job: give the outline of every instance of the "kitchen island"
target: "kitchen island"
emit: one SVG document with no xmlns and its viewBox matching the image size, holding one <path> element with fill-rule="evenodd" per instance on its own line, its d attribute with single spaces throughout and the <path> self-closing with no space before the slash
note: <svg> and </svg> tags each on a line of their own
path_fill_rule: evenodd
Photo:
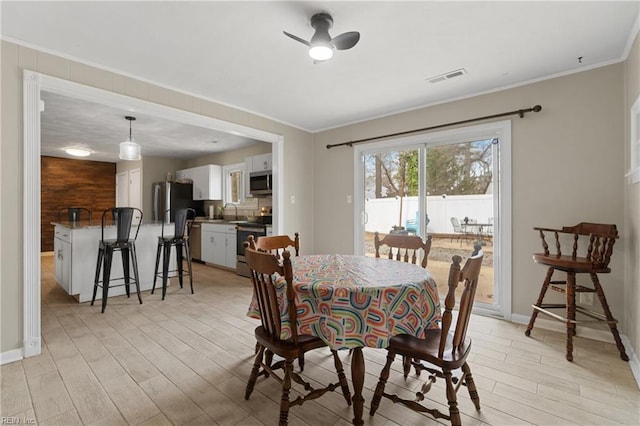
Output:
<svg viewBox="0 0 640 426">
<path fill-rule="evenodd" d="M 80 302 L 91 301 L 93 291 L 98 252 L 98 245 L 101 238 L 101 226 L 83 222 L 54 222 L 55 229 L 54 246 L 54 258 L 55 278 L 58 284 L 69 294 L 73 296 Z M 153 284 L 158 237 L 161 235 L 162 223 L 142 223 L 136 241 L 136 249 L 141 291 L 150 290 Z M 117 252 L 114 256 L 111 272 L 111 277 L 115 279 L 123 276 L 122 258 Z M 125 288 L 122 286 L 109 288 L 109 297 L 125 294 Z M 105 230 L 105 239 L 115 238 L 116 232 L 116 226 L 107 226 Z M 171 251 L 170 270 L 176 270 L 175 250 Z M 165 237 L 173 234 L 173 224 L 165 224 Z M 102 295 L 99 290 L 95 300 L 101 299 Z M 162 282 L 160 277 L 157 285 L 161 290 Z M 132 232 L 135 232 L 135 225 L 132 225 Z"/>
</svg>

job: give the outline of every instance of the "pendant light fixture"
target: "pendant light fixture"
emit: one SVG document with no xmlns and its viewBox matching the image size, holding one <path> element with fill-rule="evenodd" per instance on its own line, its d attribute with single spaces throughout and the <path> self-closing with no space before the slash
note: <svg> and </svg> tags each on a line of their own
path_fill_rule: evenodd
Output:
<svg viewBox="0 0 640 426">
<path fill-rule="evenodd" d="M 141 146 L 133 141 L 132 134 L 132 121 L 136 120 L 136 118 L 132 116 L 125 116 L 125 119 L 129 120 L 130 128 L 129 136 L 128 140 L 120 143 L 119 148 L 119 158 L 122 160 L 141 160 Z"/>
</svg>

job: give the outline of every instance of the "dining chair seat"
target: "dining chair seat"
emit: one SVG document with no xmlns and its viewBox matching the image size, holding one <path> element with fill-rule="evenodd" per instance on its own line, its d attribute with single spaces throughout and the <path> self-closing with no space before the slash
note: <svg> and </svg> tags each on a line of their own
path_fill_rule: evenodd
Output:
<svg viewBox="0 0 640 426">
<path fill-rule="evenodd" d="M 436 356 L 439 350 L 441 329 L 431 329 L 425 331 L 424 337 L 419 339 L 409 335 L 399 335 L 391 337 L 390 342 L 390 346 L 394 347 L 398 352 L 415 359 L 422 359 L 429 363 L 436 365 L 440 367 L 445 367 L 452 370 L 460 368 L 465 361 L 471 349 L 471 345 L 467 342 L 451 351 L 444 352 L 441 357 Z M 453 332 L 449 332 L 445 341 L 445 346 L 452 347 L 454 335 Z M 420 369 L 415 372 L 419 375 Z"/>
<path fill-rule="evenodd" d="M 299 354 L 302 354 L 311 350 L 326 347 L 326 344 L 322 340 L 315 336 L 300 334 L 297 335 L 298 340 L 297 343 L 290 339 L 282 340 L 273 338 L 261 325 L 255 329 L 255 334 L 258 344 L 274 348 L 276 353 L 277 352 L 285 354 L 285 357 L 293 357 L 297 358 Z"/>
</svg>

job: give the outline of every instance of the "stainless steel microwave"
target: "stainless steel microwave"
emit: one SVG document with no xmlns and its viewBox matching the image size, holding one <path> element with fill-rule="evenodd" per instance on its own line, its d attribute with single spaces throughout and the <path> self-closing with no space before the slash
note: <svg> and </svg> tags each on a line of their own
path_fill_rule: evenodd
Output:
<svg viewBox="0 0 640 426">
<path fill-rule="evenodd" d="M 250 194 L 254 196 L 263 196 L 272 194 L 272 171 L 268 171 L 252 172 L 249 176 L 249 184 Z"/>
</svg>

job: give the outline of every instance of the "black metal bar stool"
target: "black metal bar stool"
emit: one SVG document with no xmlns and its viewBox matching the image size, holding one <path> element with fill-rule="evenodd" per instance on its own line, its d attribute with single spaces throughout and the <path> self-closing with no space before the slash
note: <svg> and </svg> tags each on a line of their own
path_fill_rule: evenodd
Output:
<svg viewBox="0 0 640 426">
<path fill-rule="evenodd" d="M 104 313 L 107 303 L 109 287 L 125 286 L 126 294 L 130 298 L 130 286 L 131 282 L 130 271 L 130 257 L 133 268 L 134 277 L 138 298 L 141 305 L 140 283 L 135 245 L 143 215 L 141 209 L 130 207 L 109 208 L 103 212 L 101 221 L 102 229 L 99 245 L 93 295 L 91 305 L 93 305 L 97 294 L 98 287 L 102 287 L 102 313 Z M 115 278 L 110 277 L 114 251 L 120 251 L 122 256 L 123 277 Z M 105 227 L 116 225 L 116 239 L 105 239 Z M 131 236 L 133 218 L 136 213 L 140 215 L 133 238 Z M 124 283 L 114 285 L 110 281 L 120 281 Z M 103 272 L 103 280 L 99 281 L 101 268 Z M 106 222 L 109 215 L 110 217 L 109 223 Z"/>
<path fill-rule="evenodd" d="M 190 208 L 184 208 L 173 210 L 169 209 L 164 212 L 161 235 L 158 240 L 155 268 L 154 281 L 151 293 L 152 295 L 154 292 L 158 276 L 162 277 L 162 300 L 165 299 L 168 278 L 177 276 L 169 274 L 174 274 L 177 272 L 180 288 L 183 288 L 183 277 L 185 274 L 183 270 L 183 246 L 187 261 L 188 273 L 190 283 L 191 293 L 194 295 L 192 275 L 192 263 L 189 238 L 191 233 L 192 226 L 196 213 L 194 209 Z M 177 269 L 169 270 L 170 257 L 172 245 L 176 247 L 176 251 Z M 169 223 L 172 219 L 174 223 L 174 232 L 172 236 L 164 236 L 165 223 Z M 161 252 L 163 256 L 163 264 L 162 271 L 158 273 Z"/>
</svg>

